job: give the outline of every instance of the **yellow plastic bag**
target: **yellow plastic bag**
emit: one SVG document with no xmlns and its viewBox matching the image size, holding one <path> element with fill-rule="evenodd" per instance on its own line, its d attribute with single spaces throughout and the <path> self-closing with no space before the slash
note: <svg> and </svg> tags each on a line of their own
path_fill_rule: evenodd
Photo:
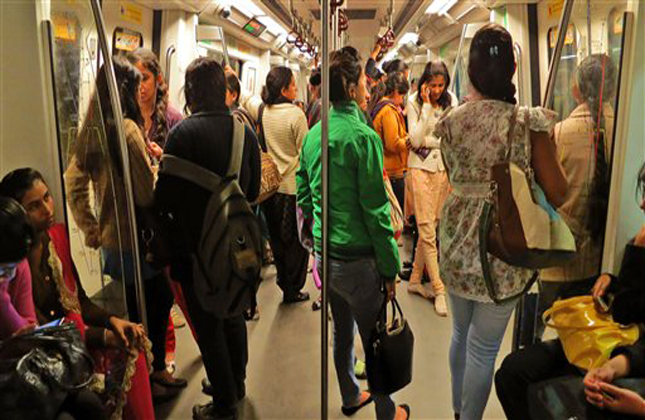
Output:
<svg viewBox="0 0 645 420">
<path fill-rule="evenodd" d="M 557 300 L 552 307 L 543 314 L 543 320 L 546 325 L 557 330 L 561 342 L 568 361 L 572 364 L 584 370 L 599 367 L 609 359 L 612 352 L 616 347 L 631 345 L 639 339 L 639 331 L 637 325 L 623 326 L 613 321 L 611 314 L 600 313 L 596 310 L 592 296 L 581 296 L 563 300 Z"/>
</svg>

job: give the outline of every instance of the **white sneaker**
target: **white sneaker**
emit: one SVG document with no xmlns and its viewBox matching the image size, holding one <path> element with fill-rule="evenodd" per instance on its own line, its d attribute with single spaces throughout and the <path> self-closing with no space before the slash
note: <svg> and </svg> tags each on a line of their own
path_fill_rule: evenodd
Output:
<svg viewBox="0 0 645 420">
<path fill-rule="evenodd" d="M 411 293 L 417 294 L 427 299 L 428 298 L 427 291 L 427 290 L 422 284 L 418 283 L 409 283 L 407 290 L 410 294 Z"/>
<path fill-rule="evenodd" d="M 435 297 L 434 307 L 436 312 L 438 316 L 443 317 L 447 317 L 447 305 L 446 301 L 445 294 L 440 294 Z"/>
</svg>

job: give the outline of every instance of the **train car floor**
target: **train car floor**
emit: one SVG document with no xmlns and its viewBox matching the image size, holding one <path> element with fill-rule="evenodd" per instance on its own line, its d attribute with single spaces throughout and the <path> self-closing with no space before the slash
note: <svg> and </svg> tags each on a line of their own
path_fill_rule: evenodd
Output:
<svg viewBox="0 0 645 420">
<path fill-rule="evenodd" d="M 275 282 L 275 266 L 268 266 L 263 271 L 264 280 L 259 290 L 260 320 L 248 322 L 249 344 L 249 362 L 247 368 L 247 398 L 241 403 L 240 420 L 319 419 L 321 387 L 320 358 L 321 351 L 320 338 L 321 311 L 312 312 L 311 301 L 290 305 L 281 305 L 282 295 Z M 436 316 L 431 302 L 407 292 L 407 282 L 401 282 L 397 288 L 397 296 L 415 335 L 414 369 L 413 382 L 393 397 L 397 403 L 406 403 L 411 406 L 413 419 L 453 419 L 448 358 L 452 324 L 450 316 L 443 318 Z M 156 406 L 157 420 L 191 419 L 193 405 L 207 403 L 210 398 L 201 393 L 201 381 L 205 374 L 198 349 L 187 327 L 177 330 L 177 369 L 175 375 L 188 379 L 189 385 L 176 399 Z M 329 419 L 345 419 L 340 410 L 341 402 L 333 363 L 330 324 L 329 353 Z M 484 415 L 484 419 L 504 419 L 504 413 L 493 389 Z M 512 320 L 510 321 L 497 362 L 498 366 L 511 348 Z M 370 405 L 357 413 L 354 418 L 375 419 L 374 405 Z M 319 295 L 310 277 L 305 288 L 314 300 Z M 407 237 L 400 254 L 410 255 Z"/>
</svg>

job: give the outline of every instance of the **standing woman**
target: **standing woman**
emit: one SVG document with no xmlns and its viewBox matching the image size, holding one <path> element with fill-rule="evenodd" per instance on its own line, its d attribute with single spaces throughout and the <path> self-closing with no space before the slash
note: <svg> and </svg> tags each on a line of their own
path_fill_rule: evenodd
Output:
<svg viewBox="0 0 645 420">
<path fill-rule="evenodd" d="M 139 48 L 127 55 L 128 60 L 141 72 L 142 79 L 140 84 L 138 102 L 144 122 L 143 132 L 146 133 L 146 143 L 148 147 L 148 152 L 153 162 L 159 162 L 170 130 L 182 120 L 182 114 L 169 104 L 168 87 L 164 78 L 157 56 L 150 50 L 143 48 Z M 185 301 L 180 284 L 172 280 L 167 272 L 164 272 L 172 290 L 175 300 L 180 306 L 194 337 L 195 337 L 195 329 L 188 315 Z M 166 347 L 167 352 L 166 359 L 168 365 L 173 367 L 176 346 L 174 326 L 171 317 L 168 323 Z"/>
<path fill-rule="evenodd" d="M 445 204 L 440 230 L 442 271 L 451 304 L 453 331 L 449 357 L 451 370 L 453 407 L 456 417 L 472 420 L 481 419 L 490 393 L 494 365 L 505 330 L 518 298 L 533 275 L 533 271 L 510 266 L 489 255 L 493 278 L 498 280 L 497 289 L 505 303 L 495 304 L 489 296 L 482 271 L 478 231 L 480 217 L 490 191 L 490 174 L 492 165 L 504 158 L 507 152 L 509 134 L 516 116 L 512 137 L 511 161 L 521 167 L 529 159 L 537 181 L 551 204 L 557 207 L 563 203 L 567 188 L 567 181 L 558 163 L 551 135 L 556 116 L 554 112 L 539 108 L 517 107 L 512 79 L 515 69 L 514 55 L 511 35 L 499 24 L 487 24 L 475 34 L 470 48 L 468 72 L 472 87 L 472 100 L 453 110 L 437 124 L 434 135 L 442 139 L 441 149 L 447 169 L 452 190 Z"/>
<path fill-rule="evenodd" d="M 142 78 L 139 91 L 140 95 L 138 100 L 144 122 L 143 132 L 146 134 L 149 151 L 156 161 L 160 158 L 167 139 L 168 134 L 172 128 L 182 120 L 182 114 L 169 104 L 168 87 L 163 77 L 161 67 L 155 54 L 147 49 L 139 48 L 127 55 L 129 61 L 141 72 Z"/>
<path fill-rule="evenodd" d="M 282 176 L 282 181 L 276 194 L 261 204 L 269 229 L 271 246 L 277 271 L 277 283 L 283 292 L 283 303 L 293 303 L 309 300 L 309 293 L 301 291 L 305 283 L 310 253 L 299 242 L 296 217 L 296 172 L 298 168 L 303 139 L 308 132 L 307 118 L 300 108 L 293 103 L 297 97 L 297 85 L 293 73 L 289 68 L 281 66 L 272 69 L 267 76 L 265 85 L 261 95 L 264 106 L 259 106 L 256 100 L 242 98 L 241 103 L 253 115 L 258 117 L 268 150 Z"/>
<path fill-rule="evenodd" d="M 444 110 L 455 104 L 454 98 L 449 92 L 450 77 L 446 65 L 441 61 L 435 61 L 427 64 L 418 84 L 417 91 L 410 97 L 407 107 L 407 117 L 410 136 L 409 141 L 411 149 L 408 159 L 409 174 L 412 185 L 412 195 L 419 238 L 408 289 L 412 293 L 416 293 L 427 298 L 435 296 L 435 312 L 440 316 L 447 317 L 447 310 L 444 286 L 440 276 L 436 235 L 436 228 L 449 187 L 448 179 L 443 162 L 440 149 L 441 140 L 433 135 L 434 128 Z M 431 290 L 424 288 L 420 283 L 425 269 L 428 273 L 431 281 Z"/>
<path fill-rule="evenodd" d="M 383 146 L 379 137 L 366 123 L 361 109 L 369 99 L 363 66 L 356 50 L 348 46 L 332 53 L 330 59 L 330 100 L 333 105 L 329 115 L 330 195 L 334 198 L 330 201 L 329 262 L 329 302 L 333 317 L 333 357 L 342 400 L 341 412 L 348 417 L 374 400 L 377 420 L 407 420 L 410 416 L 410 407 L 404 404 L 396 406 L 390 395 L 372 393 L 361 390 L 354 371 L 354 341 L 356 326 L 365 348 L 369 347 L 370 334 L 374 330 L 383 301 L 395 296 L 395 280 L 399 267 L 399 257 L 390 219 L 390 208 L 383 180 Z M 306 219 L 313 219 L 314 247 L 319 268 L 321 260 L 321 124 L 316 124 L 306 138 L 297 175 L 298 201 Z"/>
<path fill-rule="evenodd" d="M 95 96 L 92 100 L 68 167 L 64 175 L 70 209 L 76 223 L 85 235 L 86 246 L 96 249 L 101 248 L 105 258 L 104 273 L 115 279 L 123 280 L 126 290 L 126 304 L 131 319 L 140 319 L 135 298 L 134 269 L 134 258 L 141 258 L 141 274 L 144 284 L 148 330 L 148 335 L 152 343 L 153 369 L 150 379 L 153 384 L 153 398 L 158 401 L 165 400 L 177 395 L 177 389 L 185 387 L 187 383 L 184 379 L 174 378 L 165 368 L 165 339 L 170 310 L 173 303 L 173 294 L 163 274 L 149 266 L 140 255 L 133 255 L 133 245 L 130 240 L 130 229 L 137 231 L 137 226 L 128 227 L 128 218 L 124 211 L 126 198 L 124 179 L 124 168 L 121 162 L 116 127 L 109 95 L 105 68 L 103 66 L 97 76 Z M 114 55 L 113 63 L 122 111 L 136 214 L 152 204 L 155 175 L 142 131 L 143 119 L 138 103 L 141 74 L 127 59 Z M 91 135 L 100 118 L 106 123 L 105 137 L 96 138 Z M 90 203 L 90 183 L 98 204 L 98 212 L 94 212 Z"/>
<path fill-rule="evenodd" d="M 401 208 L 405 208 L 405 177 L 407 170 L 408 148 L 406 124 L 402 109 L 409 87 L 405 72 L 388 73 L 385 85 L 385 95 L 371 111 L 375 131 L 379 134 L 384 146 L 384 166 L 389 177 L 395 194 Z"/>
</svg>

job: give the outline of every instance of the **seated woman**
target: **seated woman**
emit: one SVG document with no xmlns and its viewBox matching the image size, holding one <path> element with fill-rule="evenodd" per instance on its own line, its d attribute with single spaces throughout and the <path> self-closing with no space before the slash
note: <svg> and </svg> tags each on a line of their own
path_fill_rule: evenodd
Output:
<svg viewBox="0 0 645 420">
<path fill-rule="evenodd" d="M 26 258 L 35 236 L 24 210 L 16 201 L 8 197 L 0 197 L 0 341 L 34 328 L 36 324 L 36 316 L 31 295 L 32 293 L 31 276 Z"/>
<path fill-rule="evenodd" d="M 12 198 L 0 196 L 0 340 L 31 331 L 36 325 L 36 316 L 32 296 L 32 287 L 31 276 L 28 262 L 26 258 L 35 240 L 35 234 L 24 208 Z M 60 408 L 55 420 L 64 420 L 85 419 L 102 420 L 104 416 L 101 402 L 96 395 L 86 388 L 76 392 L 70 393 Z M 0 406 L 0 411 L 4 411 L 4 407 Z M 13 411 L 16 407 L 10 407 Z"/>
<path fill-rule="evenodd" d="M 119 413 L 123 409 L 123 418 L 142 419 L 154 418 L 145 354 L 147 339 L 143 327 L 113 315 L 93 303 L 85 293 L 72 260 L 68 236 L 65 226 L 54 222 L 54 202 L 44 179 L 40 173 L 29 167 L 11 171 L 0 181 L 0 195 L 12 198 L 20 203 L 26 211 L 34 231 L 33 243 L 27 256 L 28 264 L 32 278 L 32 294 L 38 322 L 44 324 L 60 318 L 65 318 L 78 326 L 89 350 L 93 353 L 98 373 L 110 372 L 104 383 L 120 382 L 118 386 L 103 390 L 102 394 L 108 410 Z"/>
<path fill-rule="evenodd" d="M 522 349 L 507 356 L 495 376 L 497 394 L 508 419 L 530 419 L 527 391 L 530 385 L 545 380 L 569 374 L 579 374 L 579 370 L 567 361 L 563 348 L 559 340 L 550 340 Z M 616 348 L 612 354 L 612 358 L 600 368 L 592 369 L 586 374 L 584 381 L 586 397 L 588 402 L 600 408 L 606 408 L 626 414 L 637 414 L 645 417 L 645 401 L 635 393 L 610 385 L 614 380 L 626 376 L 645 377 L 645 337 L 641 337 L 634 345 Z M 645 275 L 645 227 L 643 227 L 632 242 L 626 246 L 621 269 L 617 278 L 605 273 L 599 277 L 591 291 L 594 297 L 602 297 L 608 294 L 614 295 L 611 310 L 614 321 L 624 324 L 645 322 L 645 287 L 642 280 Z M 645 164 L 639 172 L 638 180 L 639 190 L 644 198 L 640 206 L 645 212 Z"/>
</svg>

